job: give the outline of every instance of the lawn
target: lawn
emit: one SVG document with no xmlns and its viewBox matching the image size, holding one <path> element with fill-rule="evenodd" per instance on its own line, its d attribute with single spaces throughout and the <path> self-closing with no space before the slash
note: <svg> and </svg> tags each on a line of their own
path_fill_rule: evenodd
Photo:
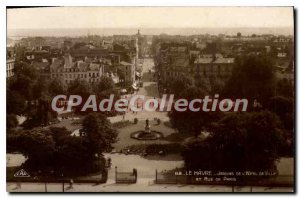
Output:
<svg viewBox="0 0 300 198">
<path fill-rule="evenodd" d="M 170 142 L 163 139 L 154 140 L 150 140 L 146 141 L 133 139 L 130 136 L 131 133 L 136 131 L 143 130 L 144 130 L 145 124 L 142 120 L 136 124 L 134 124 L 121 128 L 118 129 L 118 140 L 113 146 L 117 152 L 121 150 L 126 147 L 133 145 L 148 144 L 165 144 L 170 143 Z M 154 130 L 163 133 L 164 137 L 166 137 L 177 132 L 173 129 L 168 127 L 163 124 L 158 125 L 157 126 L 156 121 L 152 120 L 150 122 L 151 130 Z"/>
</svg>

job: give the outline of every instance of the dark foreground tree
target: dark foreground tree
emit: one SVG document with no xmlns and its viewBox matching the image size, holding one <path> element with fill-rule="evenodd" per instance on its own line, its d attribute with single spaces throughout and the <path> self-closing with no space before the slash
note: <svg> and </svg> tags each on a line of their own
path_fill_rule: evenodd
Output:
<svg viewBox="0 0 300 198">
<path fill-rule="evenodd" d="M 268 107 L 269 110 L 272 111 L 277 114 L 282 121 L 286 129 L 291 130 L 294 128 L 294 121 L 293 117 L 294 113 L 294 109 L 293 98 L 288 98 L 281 96 L 275 96 L 270 99 Z M 293 119 L 290 119 L 291 118 Z"/>
<path fill-rule="evenodd" d="M 11 114 L 22 115 L 20 114 L 24 113 L 25 107 L 25 98 L 20 94 L 17 91 L 7 90 L 7 98 L 6 102 L 7 101 L 6 105 L 7 109 L 7 114 Z"/>
<path fill-rule="evenodd" d="M 51 134 L 49 130 L 39 129 L 28 131 L 22 131 L 16 132 L 16 136 L 11 135 L 13 139 L 10 142 L 8 138 L 10 146 L 14 145 L 18 151 L 22 153 L 22 154 L 29 159 L 25 162 L 25 166 L 30 170 L 47 170 L 53 165 L 54 161 L 55 147 L 55 143 Z"/>
<path fill-rule="evenodd" d="M 174 94 L 175 99 L 176 98 L 180 98 L 184 91 L 185 92 L 189 87 L 193 86 L 193 79 L 183 75 L 176 77 L 172 77 L 168 78 L 164 83 L 163 81 L 163 86 L 169 94 Z"/>
<path fill-rule="evenodd" d="M 16 115 L 12 114 L 8 114 L 10 115 L 7 115 L 6 119 L 6 123 L 7 129 L 15 128 L 18 124 L 18 121 Z"/>
<path fill-rule="evenodd" d="M 293 98 L 294 96 L 294 85 L 286 79 L 282 79 L 278 80 L 278 81 L 276 85 L 276 95 L 280 95 L 288 98 Z"/>
<path fill-rule="evenodd" d="M 93 145 L 87 136 L 71 136 L 71 132 L 65 128 L 53 127 L 55 128 L 43 129 L 37 129 L 29 131 L 15 131 L 8 134 L 7 140 L 9 145 L 8 150 L 13 151 L 17 151 L 23 154 L 27 159 L 23 166 L 28 170 L 35 175 L 48 175 L 52 173 L 56 175 L 79 175 L 104 170 L 104 160 L 101 152 L 98 152 L 98 155 L 91 149 Z M 100 148 L 104 146 L 99 141 L 99 150 L 105 150 Z"/>
<path fill-rule="evenodd" d="M 189 133 L 195 136 L 196 138 L 200 133 L 201 131 L 205 130 L 209 130 L 210 127 L 212 122 L 217 122 L 215 121 L 219 120 L 222 115 L 222 113 L 217 111 L 211 111 L 207 112 L 202 110 L 201 105 L 195 105 L 195 108 L 200 108 L 200 110 L 198 111 L 192 111 L 188 108 L 184 111 L 180 112 L 174 109 L 168 114 L 172 125 L 175 128 L 180 132 L 185 133 Z M 208 94 L 206 91 L 194 86 L 191 86 L 186 89 L 181 91 L 182 92 L 180 96 L 186 99 L 190 102 L 191 100 L 196 99 L 202 98 Z"/>
<path fill-rule="evenodd" d="M 268 102 L 269 98 L 273 96 L 276 87 L 275 83 L 274 68 L 271 61 L 267 58 L 254 56 L 245 56 L 247 57 L 238 58 L 236 61 L 236 65 L 233 70 L 232 75 L 228 82 L 226 84 L 224 89 L 224 93 L 227 97 L 232 98 L 246 98 L 251 103 L 255 98 L 259 102 L 264 105 Z"/>
<path fill-rule="evenodd" d="M 88 97 L 91 93 L 92 95 L 92 90 L 88 83 L 86 81 L 77 79 L 73 81 L 68 85 L 68 94 L 71 95 L 79 95 L 84 98 L 84 97 Z"/>
<path fill-rule="evenodd" d="M 268 111 L 261 111 L 263 112 L 241 113 L 230 113 L 217 123 L 213 128 L 211 136 L 204 140 L 195 139 L 184 144 L 184 148 L 182 153 L 185 163 L 186 169 L 197 169 L 219 171 L 256 171 L 275 170 L 275 162 L 279 157 L 280 150 L 284 142 L 281 123 L 276 115 Z"/>
<path fill-rule="evenodd" d="M 54 79 L 50 81 L 48 87 L 48 91 L 50 96 L 57 96 L 55 95 L 63 94 L 64 92 L 64 90 L 62 82 L 57 79 Z"/>
<path fill-rule="evenodd" d="M 112 148 L 112 144 L 115 143 L 117 137 L 117 133 L 115 129 L 113 129 L 110 122 L 106 117 L 106 116 L 100 113 L 91 113 L 85 117 L 82 123 L 83 129 L 86 135 L 87 140 L 89 144 L 88 146 L 90 151 L 96 154 L 100 155 L 102 152 L 111 150 Z"/>
<path fill-rule="evenodd" d="M 112 79 L 108 77 L 104 76 L 100 78 L 100 82 L 95 84 L 93 88 L 94 92 L 97 94 L 99 94 L 103 92 L 104 91 L 108 91 L 113 89 L 114 87 L 114 83 Z"/>
</svg>

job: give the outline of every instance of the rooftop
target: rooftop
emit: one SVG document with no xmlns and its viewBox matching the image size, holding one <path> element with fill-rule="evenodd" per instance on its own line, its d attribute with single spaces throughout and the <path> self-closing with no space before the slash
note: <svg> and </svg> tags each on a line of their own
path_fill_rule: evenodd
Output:
<svg viewBox="0 0 300 198">
<path fill-rule="evenodd" d="M 213 58 L 203 58 L 199 57 L 201 58 L 197 58 L 194 63 L 198 64 L 197 63 L 203 64 L 212 63 L 220 64 L 225 63 L 234 63 L 234 58 L 220 58 L 222 57 L 215 59 L 217 60 L 213 61 Z"/>
<path fill-rule="evenodd" d="M 120 64 L 126 66 L 131 66 L 133 64 L 123 61 L 121 61 Z"/>
</svg>

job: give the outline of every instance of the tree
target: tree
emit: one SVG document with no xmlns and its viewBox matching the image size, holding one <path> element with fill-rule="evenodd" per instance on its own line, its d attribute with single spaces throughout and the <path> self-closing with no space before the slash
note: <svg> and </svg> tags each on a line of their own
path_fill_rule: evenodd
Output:
<svg viewBox="0 0 300 198">
<path fill-rule="evenodd" d="M 93 168 L 93 164 L 96 159 L 95 155 L 93 153 L 89 152 L 88 142 L 85 140 L 79 137 L 68 136 L 63 138 L 63 143 L 58 147 L 58 151 L 56 155 L 57 162 L 55 165 L 59 171 L 65 175 L 67 174 L 76 175 L 84 174 L 99 171 L 99 169 L 97 170 Z"/>
<path fill-rule="evenodd" d="M 179 132 L 188 133 L 193 134 L 196 138 L 200 133 L 201 131 L 210 129 L 210 123 L 219 119 L 222 114 L 219 112 L 213 111 L 215 112 L 204 112 L 200 107 L 199 111 L 194 112 L 187 108 L 187 110 L 182 112 L 177 111 L 174 109 L 168 114 L 171 123 L 174 128 L 178 129 Z M 186 99 L 190 102 L 194 99 L 202 98 L 208 95 L 212 88 L 208 87 L 208 84 L 210 84 L 203 79 L 195 77 L 195 81 L 187 76 L 182 76 L 178 77 L 172 77 L 166 84 L 169 91 L 168 92 L 175 95 L 175 99 L 182 98 Z"/>
<path fill-rule="evenodd" d="M 77 79 L 73 81 L 69 84 L 68 89 L 68 93 L 71 95 L 80 95 L 82 97 L 88 97 L 92 92 L 91 88 L 87 82 L 83 80 L 82 80 Z"/>
<path fill-rule="evenodd" d="M 173 94 L 174 94 L 174 97 L 177 98 L 181 96 L 185 90 L 192 86 L 193 86 L 193 79 L 183 75 L 176 77 L 171 77 L 167 79 L 164 83 L 164 87 L 167 89 L 168 93 Z"/>
<path fill-rule="evenodd" d="M 27 63 L 22 61 L 18 61 L 20 62 L 16 62 L 15 67 L 15 71 L 14 69 L 15 75 L 16 76 L 23 76 L 21 75 L 25 76 L 34 81 L 38 77 L 38 73 L 35 67 L 33 67 Z"/>
<path fill-rule="evenodd" d="M 182 154 L 187 168 L 218 171 L 256 171 L 275 170 L 275 162 L 279 157 L 280 149 L 284 143 L 281 123 L 277 115 L 267 111 L 259 111 L 261 112 L 241 113 L 229 113 L 212 127 L 211 135 L 206 140 L 193 140 L 184 144 L 184 148 Z"/>
<path fill-rule="evenodd" d="M 25 61 L 26 61 L 25 53 L 26 49 L 24 46 L 15 45 L 14 48 L 15 53 L 16 57 L 16 62 Z"/>
<path fill-rule="evenodd" d="M 65 137 L 70 136 L 71 134 L 71 132 L 64 127 L 50 127 L 50 132 L 56 144 L 56 147 L 59 146 L 63 145 Z"/>
<path fill-rule="evenodd" d="M 25 100 L 24 96 L 20 94 L 16 91 L 13 91 L 8 89 L 6 93 L 7 93 L 7 97 L 6 102 L 7 100 L 6 106 L 7 114 L 13 114 L 20 115 L 24 112 L 25 108 Z"/>
<path fill-rule="evenodd" d="M 30 170 L 45 170 L 52 166 L 53 162 L 53 157 L 55 150 L 55 143 L 51 135 L 48 130 L 42 129 L 36 129 L 34 130 L 28 131 L 20 133 L 18 137 L 16 138 L 15 143 L 16 147 L 17 147 L 19 152 L 21 152 L 24 156 L 28 158 L 28 159 L 25 164 L 26 167 Z"/>
<path fill-rule="evenodd" d="M 294 126 L 294 109 L 293 100 L 292 98 L 288 98 L 281 96 L 275 96 L 270 99 L 268 107 L 269 110 L 277 114 L 282 121 L 285 128 L 289 130 L 293 130 Z"/>
<path fill-rule="evenodd" d="M 64 93 L 64 89 L 62 84 L 58 79 L 54 79 L 52 80 L 51 80 L 48 87 L 48 91 L 50 95 L 50 96 L 54 96 Z"/>
<path fill-rule="evenodd" d="M 182 156 L 185 164 L 185 168 L 189 170 L 200 170 L 198 169 L 205 170 L 213 170 L 216 168 L 214 168 L 216 160 L 217 157 L 214 157 L 218 154 L 211 145 L 210 145 L 208 140 L 203 141 L 205 140 L 197 139 L 193 138 L 188 141 L 183 143 L 182 150 Z"/>
<path fill-rule="evenodd" d="M 6 119 L 6 123 L 7 129 L 9 129 L 14 128 L 18 126 L 18 121 L 16 115 L 12 114 L 8 114 L 10 115 L 7 115 Z"/>
<path fill-rule="evenodd" d="M 210 83 L 211 83 L 209 78 L 209 81 L 207 78 L 203 78 L 203 77 L 197 74 L 194 77 L 195 81 L 194 82 L 194 86 L 206 92 L 207 93 L 212 93 Z"/>
<path fill-rule="evenodd" d="M 71 132 L 64 128 L 56 127 L 52 127 L 48 129 L 38 129 L 27 131 L 14 131 L 8 134 L 7 139 L 9 145 L 8 149 L 12 151 L 16 151 L 21 153 L 28 158 L 22 166 L 31 171 L 31 173 L 39 175 L 49 175 L 49 173 L 61 176 L 61 174 L 73 176 L 104 170 L 103 158 L 100 156 L 96 157 L 94 152 L 91 152 L 89 143 L 87 138 L 75 136 L 70 136 Z"/>
<path fill-rule="evenodd" d="M 112 149 L 112 144 L 116 141 L 117 135 L 117 134 L 116 130 L 112 128 L 110 121 L 106 118 L 106 116 L 100 113 L 91 113 L 84 118 L 82 124 L 83 127 L 83 131 L 86 133 L 86 137 L 88 142 L 89 152 L 93 153 L 98 155 L 98 156 L 102 154 L 102 152 L 107 151 Z"/>
<path fill-rule="evenodd" d="M 48 106 L 48 102 L 50 98 L 48 90 L 49 85 L 49 81 L 46 79 L 37 75 L 37 72 L 35 68 L 23 62 L 17 62 L 16 65 L 16 75 L 9 79 L 7 83 L 7 112 L 12 113 L 17 115 L 24 114 L 28 115 L 28 120 L 24 124 L 30 128 L 40 125 L 41 123 L 48 124 L 48 115 L 49 111 Z"/>
<path fill-rule="evenodd" d="M 221 80 L 214 76 L 209 79 L 210 83 L 208 84 L 210 84 L 210 88 L 209 92 L 211 95 L 218 94 L 222 93 L 225 85 L 224 81 Z"/>
<path fill-rule="evenodd" d="M 97 94 L 99 94 L 103 92 L 104 91 L 108 91 L 113 89 L 114 87 L 114 83 L 112 79 L 108 77 L 104 76 L 103 76 L 100 78 L 100 82 L 94 85 L 96 86 L 92 87 L 94 88 L 94 92 Z"/>
<path fill-rule="evenodd" d="M 15 67 L 15 75 L 8 80 L 7 83 L 7 90 L 14 92 L 20 95 L 26 100 L 32 100 L 33 96 L 32 95 L 34 91 L 33 87 L 37 78 L 37 73 L 36 69 L 32 67 L 28 64 L 24 62 L 16 62 Z"/>
<path fill-rule="evenodd" d="M 34 80 L 33 81 L 30 77 L 20 74 L 22 75 L 17 75 L 13 77 L 12 78 L 8 85 L 9 85 L 8 89 L 12 91 L 14 91 L 23 96 L 26 100 L 30 100 L 34 97 L 32 97 L 33 90 Z"/>
<path fill-rule="evenodd" d="M 49 95 L 48 89 L 49 85 L 49 81 L 43 77 L 39 77 L 34 83 L 32 87 L 33 91 L 34 90 L 32 94 L 33 98 L 36 99 L 45 98 L 49 99 L 50 96 Z"/>
<path fill-rule="evenodd" d="M 262 104 L 265 105 L 268 103 L 269 98 L 274 95 L 275 85 L 275 79 L 273 67 L 272 62 L 268 59 L 263 57 L 251 56 L 245 56 L 247 57 L 238 58 L 236 61 L 236 65 L 233 70 L 232 75 L 228 82 L 226 84 L 224 90 L 224 95 L 230 98 L 246 98 L 250 102 L 256 99 Z"/>
<path fill-rule="evenodd" d="M 211 122 L 214 121 L 218 120 L 222 114 L 219 112 L 213 111 L 215 112 L 205 112 L 200 106 L 200 110 L 195 112 L 191 111 L 188 107 L 186 111 L 181 112 L 177 111 L 174 109 L 168 114 L 170 118 L 170 121 L 173 127 L 177 129 L 180 132 L 193 134 L 196 138 L 200 133 L 200 132 L 204 130 L 208 130 L 210 127 Z M 182 91 L 181 98 L 185 98 L 186 99 L 190 102 L 191 100 L 196 99 L 202 98 L 207 95 L 207 92 L 203 90 L 193 86 L 186 89 Z"/>
<path fill-rule="evenodd" d="M 277 81 L 276 90 L 276 95 L 279 95 L 292 98 L 294 97 L 294 88 L 293 84 L 286 79 L 282 79 Z"/>
</svg>

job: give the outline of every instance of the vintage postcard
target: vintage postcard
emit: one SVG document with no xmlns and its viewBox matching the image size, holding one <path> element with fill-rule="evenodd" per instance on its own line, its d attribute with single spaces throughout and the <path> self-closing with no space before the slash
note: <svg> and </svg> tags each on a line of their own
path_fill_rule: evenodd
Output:
<svg viewBox="0 0 300 198">
<path fill-rule="evenodd" d="M 20 8 L 7 7 L 6 74 L 6 173 L 7 192 L 249 192 L 295 192 L 295 82 L 294 39 L 294 7 L 24 7 Z"/>
</svg>

